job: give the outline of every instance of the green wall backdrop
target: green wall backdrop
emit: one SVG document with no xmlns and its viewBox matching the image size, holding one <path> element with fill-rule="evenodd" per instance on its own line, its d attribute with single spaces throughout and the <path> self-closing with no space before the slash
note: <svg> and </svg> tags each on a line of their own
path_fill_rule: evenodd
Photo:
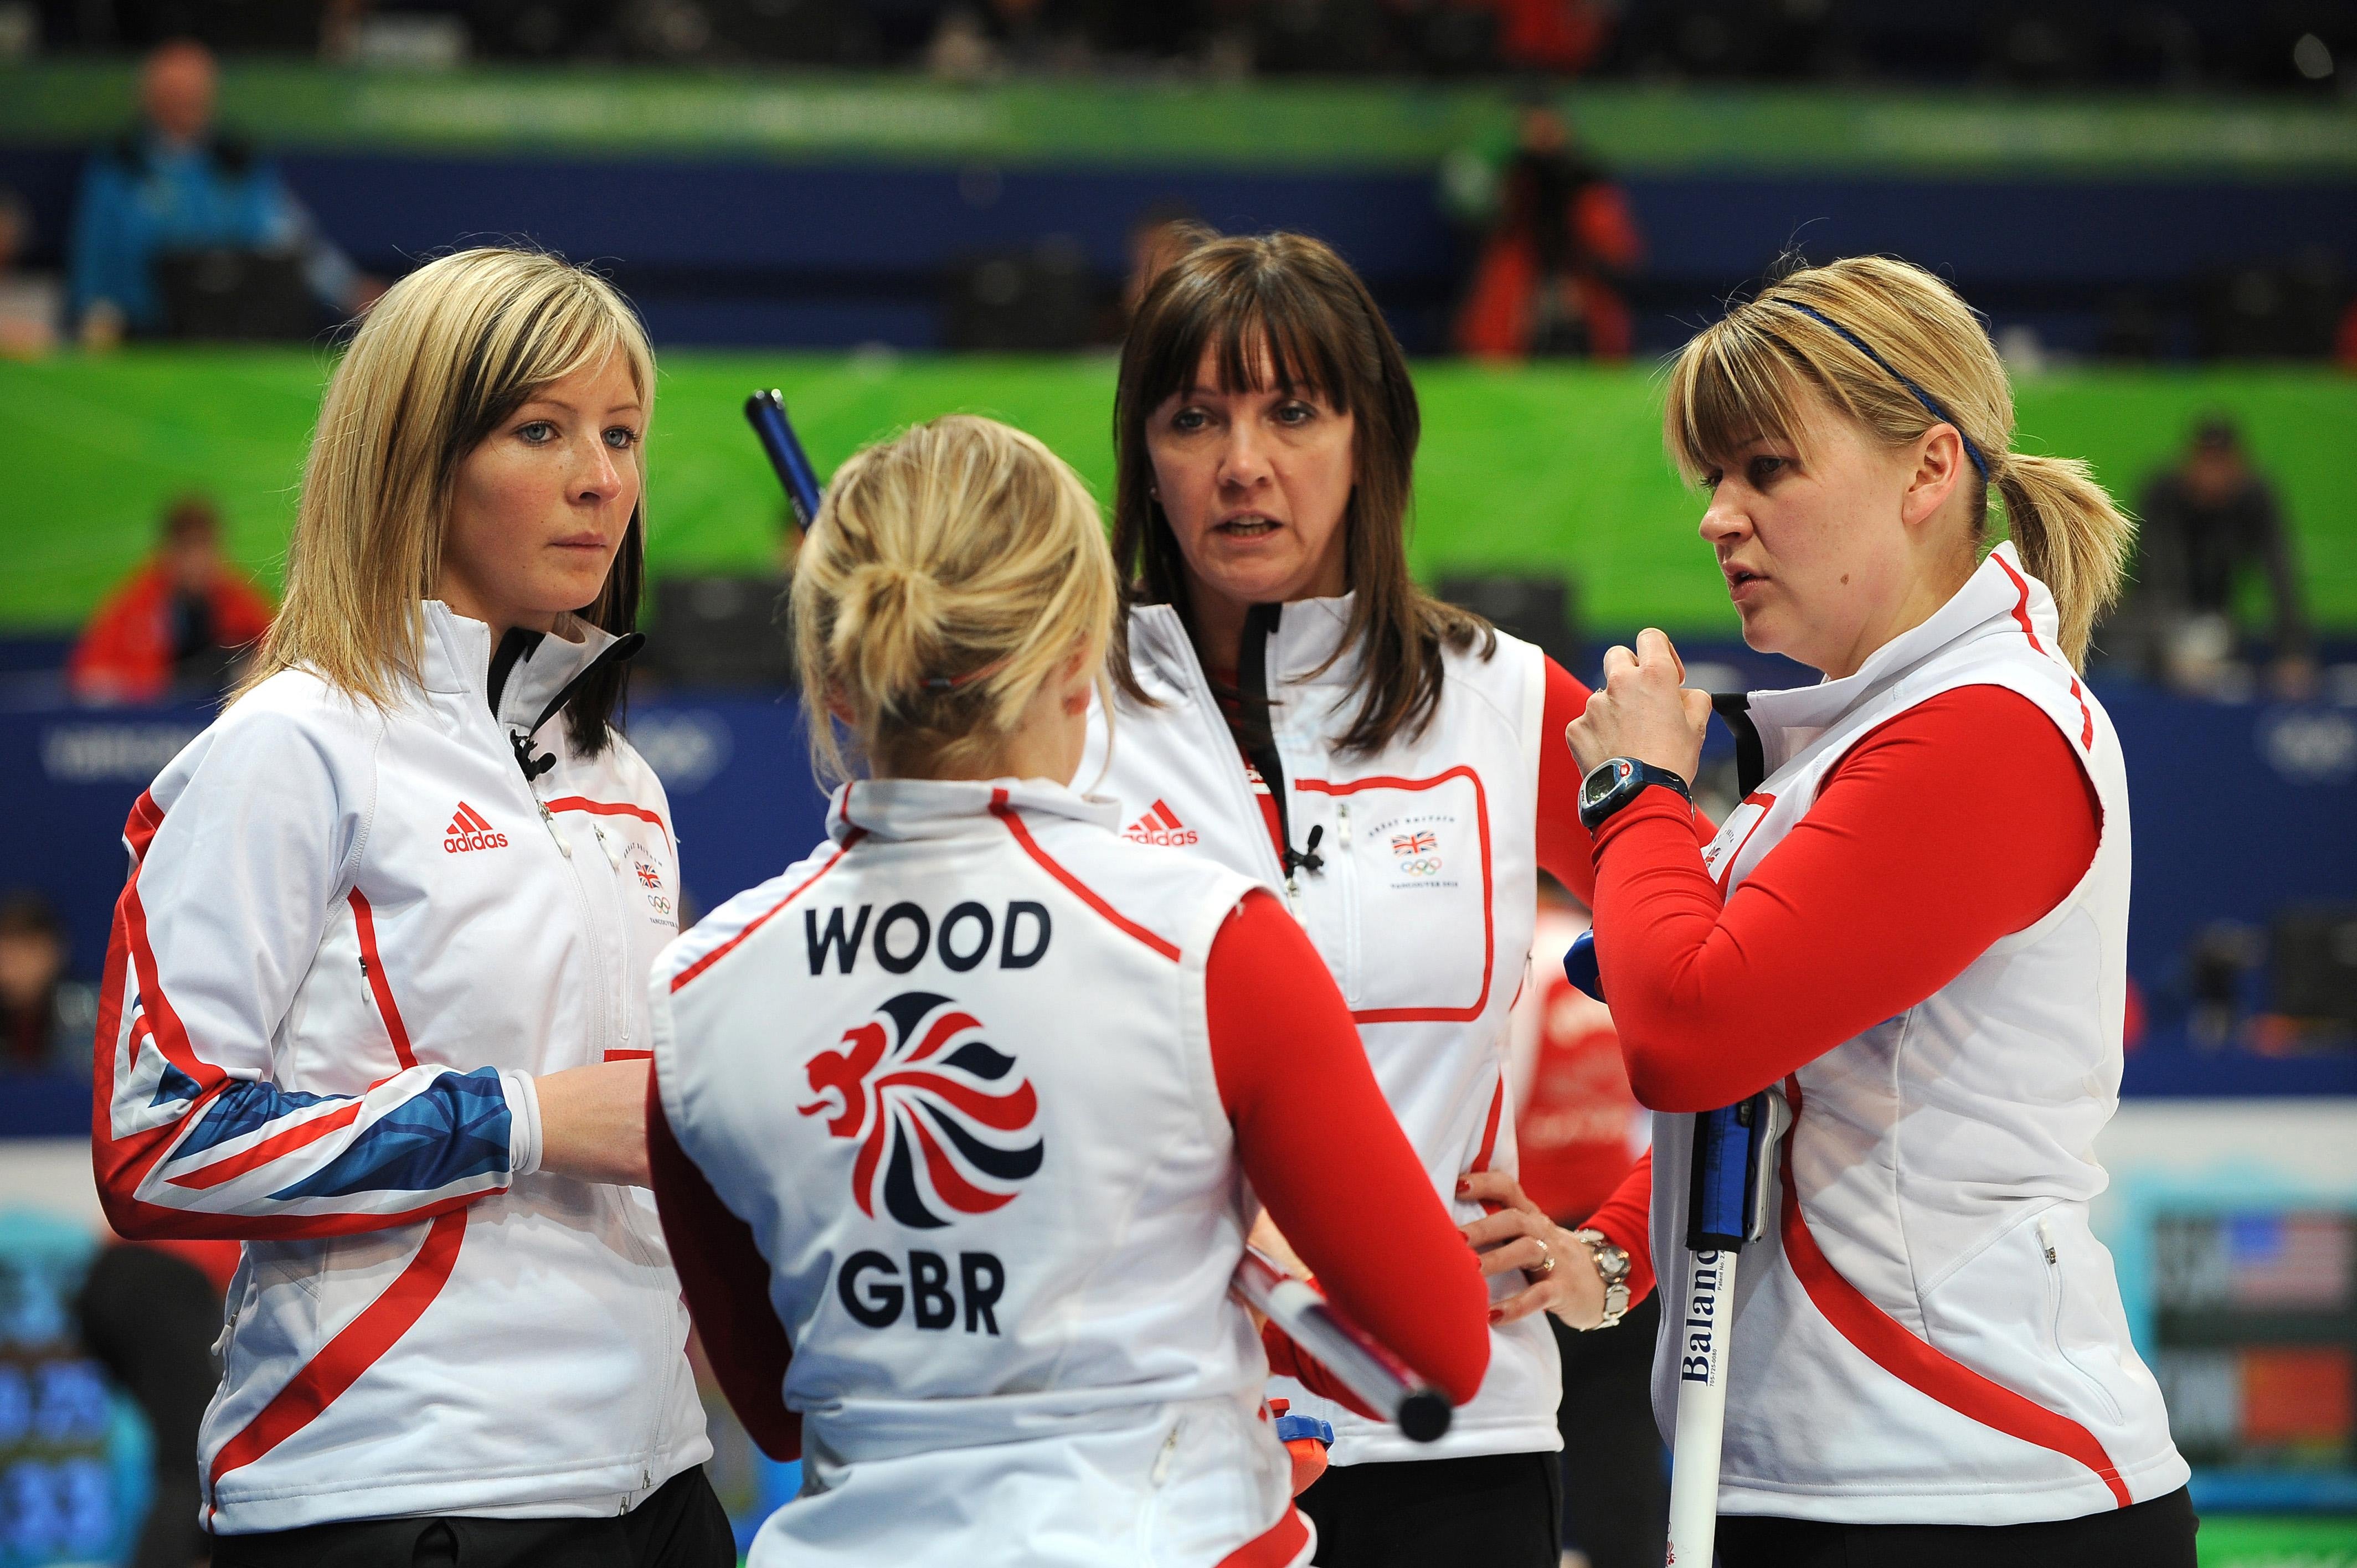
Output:
<svg viewBox="0 0 2357 1568">
<path fill-rule="evenodd" d="M 303 455 L 330 360 L 323 350 L 147 350 L 0 365 L 0 527 L 10 545 L 0 565 L 0 632 L 70 630 L 149 545 L 159 507 L 183 489 L 207 490 L 224 507 L 236 558 L 274 585 L 293 514 Z M 1550 366 L 1512 370 L 1433 361 L 1416 368 L 1426 417 L 1414 560 L 1426 577 L 1455 569 L 1553 569 L 1577 576 L 1587 622 L 1614 629 L 1649 622 L 1690 633 L 1731 634 L 1735 620 L 1694 530 L 1700 501 L 1679 486 L 1661 454 L 1656 378 L 1647 370 Z M 772 558 L 782 502 L 738 411 L 755 386 L 780 385 L 822 473 L 859 444 L 912 421 L 955 410 L 991 413 L 1032 431 L 1070 459 L 1101 496 L 1109 490 L 1111 360 L 676 353 L 665 357 L 651 440 L 650 549 L 655 571 L 756 569 Z M 2089 457 L 2105 483 L 2127 497 L 2176 447 L 2197 413 L 2220 408 L 2242 419 L 2261 465 L 2278 480 L 2297 531 L 2315 617 L 2328 628 L 2357 632 L 2357 499 L 2343 463 L 2357 441 L 2357 378 L 2295 370 L 2057 372 L 2018 387 L 2022 449 Z"/>
</svg>

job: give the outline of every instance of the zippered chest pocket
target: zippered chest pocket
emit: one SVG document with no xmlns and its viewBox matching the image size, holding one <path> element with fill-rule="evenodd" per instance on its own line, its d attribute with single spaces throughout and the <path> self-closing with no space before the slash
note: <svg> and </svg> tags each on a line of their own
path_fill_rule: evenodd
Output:
<svg viewBox="0 0 2357 1568">
<path fill-rule="evenodd" d="M 563 834 L 574 848 L 574 865 L 587 889 L 603 880 L 613 939 L 619 942 L 619 969 L 608 978 L 616 990 L 617 1015 L 602 1045 L 606 1060 L 641 1055 L 647 1050 L 643 987 L 657 955 L 679 930 L 681 892 L 675 851 L 667 824 L 651 811 L 630 803 L 611 804 L 560 796 L 547 802 L 552 815 L 570 830 Z"/>
<path fill-rule="evenodd" d="M 1479 1017 L 1489 1001 L 1496 956 L 1493 862 L 1485 794 L 1477 773 L 1462 766 L 1425 779 L 1378 777 L 1355 781 L 1300 780 L 1295 787 L 1301 797 L 1325 796 L 1329 866 L 1315 897 L 1325 905 L 1309 921 L 1359 1022 L 1462 1021 Z"/>
</svg>

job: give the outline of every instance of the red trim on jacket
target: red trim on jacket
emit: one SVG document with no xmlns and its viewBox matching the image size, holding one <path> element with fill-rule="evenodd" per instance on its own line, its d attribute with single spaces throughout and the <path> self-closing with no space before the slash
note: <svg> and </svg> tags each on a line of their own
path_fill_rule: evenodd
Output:
<svg viewBox="0 0 2357 1568">
<path fill-rule="evenodd" d="M 365 1105 L 361 1100 L 356 1099 L 253 1145 L 236 1155 L 169 1179 L 169 1185 L 193 1190 L 204 1190 L 220 1186 L 355 1122 Z"/>
<path fill-rule="evenodd" d="M 663 832 L 667 845 L 671 841 L 670 827 L 657 812 L 634 803 L 596 801 L 581 796 L 568 796 L 545 801 L 546 809 L 551 811 L 576 811 L 597 815 L 617 815 L 636 818 L 656 826 Z"/>
<path fill-rule="evenodd" d="M 208 1474 L 208 1491 L 211 1494 L 225 1475 L 258 1460 L 310 1423 L 400 1340 L 432 1305 L 452 1274 L 468 1223 L 464 1213 L 447 1213 L 435 1219 L 411 1262 L 382 1294 L 334 1337 L 215 1455 Z M 209 1494 L 208 1520 L 216 1506 Z"/>
<path fill-rule="evenodd" d="M 416 1067 L 409 1035 L 394 999 L 377 943 L 371 906 L 356 886 L 348 894 L 348 903 L 352 910 L 366 977 L 396 1058 L 403 1069 Z"/>
<path fill-rule="evenodd" d="M 845 838 L 832 857 L 808 878 L 795 887 L 776 904 L 755 918 L 735 935 L 675 975 L 670 983 L 669 991 L 675 993 L 710 968 L 713 964 L 731 951 L 770 918 L 780 912 L 840 863 L 845 854 L 866 835 L 864 830 L 854 830 Z"/>
<path fill-rule="evenodd" d="M 1783 1202 L 1780 1224 L 1784 1255 L 1817 1308 L 1846 1340 L 1886 1371 L 1940 1403 L 1981 1424 L 2072 1459 L 2098 1474 L 2121 1507 L 2130 1506 L 2133 1497 L 2098 1439 L 2084 1427 L 1946 1356 L 1885 1313 L 1835 1270 L 1814 1240 L 1798 1198 L 1791 1158 L 1781 1161 Z M 1796 1078 L 1785 1083 L 1797 1138 L 1803 1114 L 1803 1095 Z"/>
<path fill-rule="evenodd" d="M 1479 1018 L 1486 1008 L 1490 993 L 1496 950 L 1494 882 L 1487 792 L 1479 773 L 1469 766 L 1459 765 L 1426 779 L 1413 779 L 1393 776 L 1377 776 L 1340 782 L 1305 779 L 1296 782 L 1300 791 L 1343 797 L 1372 788 L 1423 792 L 1459 778 L 1470 782 L 1474 790 L 1482 880 L 1482 906 L 1485 943 L 1479 993 L 1470 1005 L 1383 1008 L 1356 1011 L 1351 1016 L 1361 1024 L 1411 1022 L 1469 1022 Z"/>
<path fill-rule="evenodd" d="M 2037 635 L 2029 612 L 2029 588 L 2027 581 L 2002 555 L 1992 554 L 1989 559 L 1994 561 L 2017 587 L 2018 596 L 2011 614 L 2034 650 L 2043 654 L 2046 650 Z M 2091 710 L 2075 673 L 2070 681 L 2070 692 L 2079 706 L 2083 721 L 2080 741 L 2083 749 L 2092 749 L 2095 736 Z"/>
<path fill-rule="evenodd" d="M 1019 811 L 1010 805 L 1006 790 L 994 789 L 990 811 L 1006 825 L 1027 854 L 1068 889 L 1113 925 L 1170 961 L 1179 961 L 1183 954 L 1178 945 L 1124 916 L 1044 851 L 1021 821 Z"/>
</svg>

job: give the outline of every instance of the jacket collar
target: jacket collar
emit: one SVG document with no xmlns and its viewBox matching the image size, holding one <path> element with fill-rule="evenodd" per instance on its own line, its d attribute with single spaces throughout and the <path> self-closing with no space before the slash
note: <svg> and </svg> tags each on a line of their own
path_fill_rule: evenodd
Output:
<svg viewBox="0 0 2357 1568">
<path fill-rule="evenodd" d="M 2017 639 L 2027 631 L 2039 648 L 2050 650 L 2058 647 L 2059 615 L 2047 585 L 2025 571 L 2010 541 L 1996 545 L 1964 585 L 1928 619 L 1877 650 L 1853 675 L 1801 688 L 1748 693 L 1748 714 L 1760 736 L 1767 771 L 1771 773 L 1846 715 L 1935 657 L 1960 643 L 1994 633 Z"/>
<path fill-rule="evenodd" d="M 891 841 L 951 838 L 971 833 L 1003 808 L 1070 818 L 1113 830 L 1118 822 L 1119 802 L 1108 799 L 1082 796 L 1046 779 L 950 780 L 890 779 L 852 780 L 836 789 L 826 817 L 829 838 L 843 843 L 856 832 Z"/>
<path fill-rule="evenodd" d="M 1348 685 L 1356 676 L 1359 650 L 1343 649 L 1355 595 L 1347 594 L 1335 597 L 1292 601 L 1282 606 L 1276 631 L 1271 637 L 1266 668 L 1272 690 L 1299 684 Z M 1131 610 L 1133 652 L 1146 654 L 1158 666 L 1176 674 L 1198 660 L 1178 611 L 1169 605 L 1143 605 Z"/>
<path fill-rule="evenodd" d="M 512 667 L 503 688 L 497 716 L 503 726 L 520 728 L 530 725 L 570 679 L 618 639 L 612 634 L 568 616 L 558 631 L 544 638 Z M 425 690 L 436 694 L 463 694 L 482 704 L 488 704 L 488 681 L 492 650 L 490 628 L 484 623 L 459 614 L 439 600 L 428 600 L 423 605 L 425 627 L 420 675 Z"/>
</svg>

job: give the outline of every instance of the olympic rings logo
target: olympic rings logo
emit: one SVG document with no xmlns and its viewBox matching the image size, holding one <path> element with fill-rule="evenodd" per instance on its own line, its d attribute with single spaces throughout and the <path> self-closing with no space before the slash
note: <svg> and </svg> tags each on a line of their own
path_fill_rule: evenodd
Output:
<svg viewBox="0 0 2357 1568">
<path fill-rule="evenodd" d="M 1395 868 L 1412 875 L 1427 876 L 1437 875 L 1442 868 L 1443 862 L 1437 855 L 1397 863 Z"/>
</svg>

